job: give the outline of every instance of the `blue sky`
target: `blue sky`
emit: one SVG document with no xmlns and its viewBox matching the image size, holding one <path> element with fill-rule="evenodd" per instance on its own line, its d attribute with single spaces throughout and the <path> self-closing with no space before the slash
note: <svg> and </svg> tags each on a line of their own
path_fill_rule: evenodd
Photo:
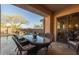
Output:
<svg viewBox="0 0 79 59">
<path fill-rule="evenodd" d="M 40 20 L 43 19 L 43 16 L 38 15 L 29 11 L 23 9 L 15 6 L 13 5 L 6 4 L 2 4 L 1 7 L 1 14 L 14 15 L 20 15 L 29 21 L 29 24 L 21 27 L 26 28 L 32 28 L 34 24 L 41 24 Z"/>
</svg>

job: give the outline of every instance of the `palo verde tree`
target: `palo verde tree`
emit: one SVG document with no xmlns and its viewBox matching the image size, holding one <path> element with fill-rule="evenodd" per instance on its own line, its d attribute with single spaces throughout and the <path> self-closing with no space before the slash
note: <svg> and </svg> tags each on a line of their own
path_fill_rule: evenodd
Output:
<svg viewBox="0 0 79 59">
<path fill-rule="evenodd" d="M 19 15 L 3 15 L 3 16 L 5 19 L 6 23 L 7 23 L 11 24 L 11 28 L 17 29 L 21 27 L 22 24 L 28 24 L 29 23 L 28 20 L 27 20 L 23 17 Z"/>
</svg>

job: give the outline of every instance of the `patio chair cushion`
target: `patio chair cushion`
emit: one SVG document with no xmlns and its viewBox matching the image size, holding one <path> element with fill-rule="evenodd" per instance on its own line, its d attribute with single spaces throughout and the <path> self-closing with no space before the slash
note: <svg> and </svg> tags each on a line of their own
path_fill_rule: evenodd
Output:
<svg viewBox="0 0 79 59">
<path fill-rule="evenodd" d="M 75 46 L 76 46 L 77 42 L 73 41 L 69 41 L 69 43 Z"/>
</svg>

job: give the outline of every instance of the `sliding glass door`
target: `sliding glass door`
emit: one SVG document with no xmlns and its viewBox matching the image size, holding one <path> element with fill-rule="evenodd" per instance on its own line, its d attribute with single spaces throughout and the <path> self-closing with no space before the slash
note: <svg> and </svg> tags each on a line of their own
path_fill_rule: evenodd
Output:
<svg viewBox="0 0 79 59">
<path fill-rule="evenodd" d="M 69 32 L 74 32 L 75 31 L 79 32 L 79 13 L 72 13 L 74 14 L 65 15 L 67 16 L 58 17 L 57 20 L 58 21 L 57 24 L 57 41 L 61 42 L 65 42 L 66 44 L 67 40 L 68 36 L 69 36 Z"/>
</svg>

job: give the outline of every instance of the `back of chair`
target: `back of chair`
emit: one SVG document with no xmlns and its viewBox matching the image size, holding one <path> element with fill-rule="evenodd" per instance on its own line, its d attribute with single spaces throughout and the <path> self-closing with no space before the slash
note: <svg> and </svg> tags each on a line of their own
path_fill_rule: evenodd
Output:
<svg viewBox="0 0 79 59">
<path fill-rule="evenodd" d="M 17 35 L 12 35 L 18 40 L 16 41 L 20 41 L 18 42 L 25 40 L 25 38 L 23 37 L 21 37 Z"/>
<path fill-rule="evenodd" d="M 50 33 L 46 33 L 45 36 L 47 38 L 51 40 L 49 41 L 53 41 L 53 39 L 54 39 L 52 34 Z"/>
<path fill-rule="evenodd" d="M 15 36 L 15 39 L 19 40 L 19 39 L 17 35 L 13 35 L 14 38 Z"/>
<path fill-rule="evenodd" d="M 50 39 L 50 42 L 46 44 L 45 45 L 45 46 L 49 47 L 49 45 L 52 47 L 51 43 L 53 42 L 54 38 L 53 34 L 49 33 L 47 33 L 45 34 L 48 39 Z"/>
<path fill-rule="evenodd" d="M 17 48 L 21 51 L 23 49 L 21 44 L 17 41 L 15 37 L 12 37 L 12 38 L 17 46 Z"/>
</svg>

